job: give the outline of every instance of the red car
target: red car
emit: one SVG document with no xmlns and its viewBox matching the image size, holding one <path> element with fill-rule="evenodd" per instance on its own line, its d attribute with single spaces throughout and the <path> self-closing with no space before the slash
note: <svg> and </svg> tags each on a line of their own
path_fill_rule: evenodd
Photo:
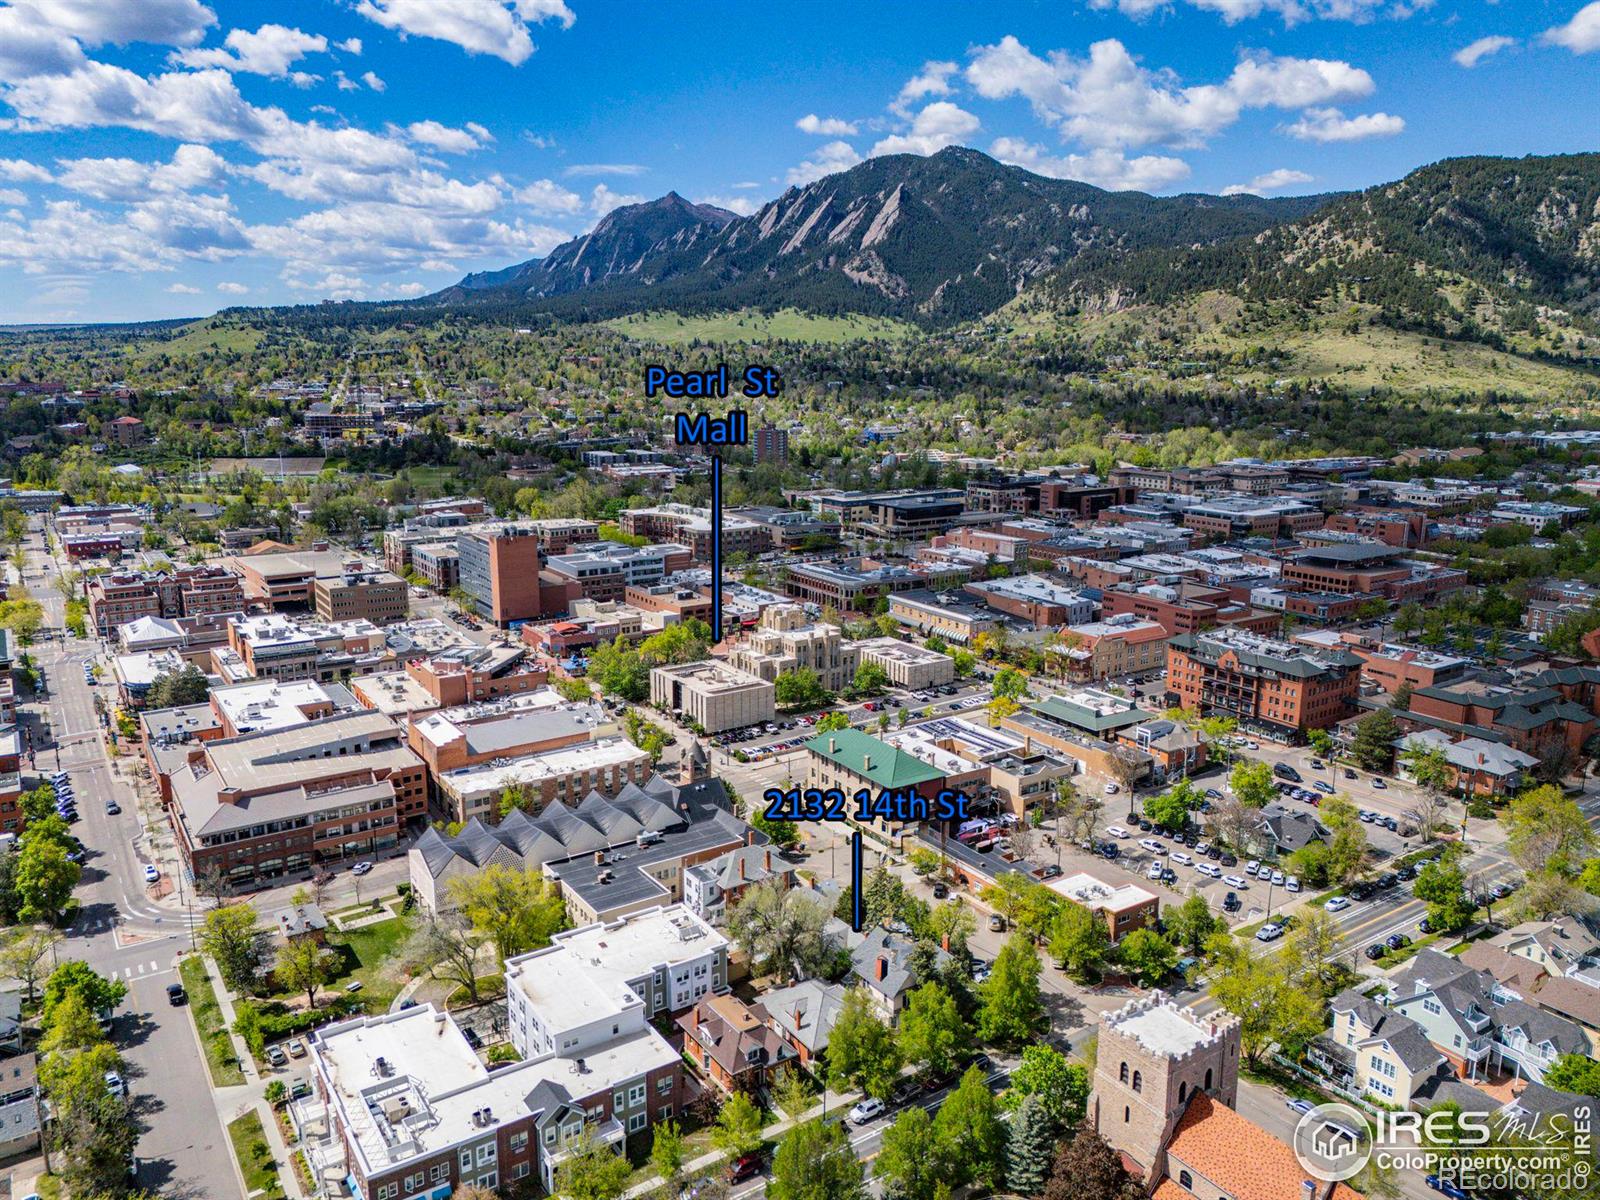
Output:
<svg viewBox="0 0 1600 1200">
<path fill-rule="evenodd" d="M 743 1155 L 735 1161 L 728 1169 L 727 1176 L 729 1182 L 738 1182 L 755 1177 L 761 1173 L 764 1165 L 764 1158 L 760 1153 Z"/>
</svg>

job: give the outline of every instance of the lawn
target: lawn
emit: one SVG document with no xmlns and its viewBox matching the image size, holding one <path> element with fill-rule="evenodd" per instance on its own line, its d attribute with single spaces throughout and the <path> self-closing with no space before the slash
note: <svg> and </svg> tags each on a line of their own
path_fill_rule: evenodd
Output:
<svg viewBox="0 0 1600 1200">
<path fill-rule="evenodd" d="M 771 314 L 750 310 L 688 316 L 665 310 L 622 317 L 605 324 L 634 339 L 667 344 L 685 344 L 692 341 L 733 342 L 788 340 L 824 343 L 838 343 L 874 339 L 902 339 L 917 333 L 915 326 L 887 318 L 860 316 L 819 316 L 788 308 Z"/>
<path fill-rule="evenodd" d="M 396 959 L 398 951 L 415 927 L 410 917 L 397 917 L 328 936 L 328 947 L 339 956 L 340 962 L 331 986 L 333 990 L 341 989 L 354 980 L 362 984 L 361 993 L 369 1011 L 380 1012 L 386 1010 L 405 982 Z"/>
<path fill-rule="evenodd" d="M 182 960 L 179 968 L 180 976 L 189 996 L 188 1008 L 198 1031 L 214 1087 L 244 1085 L 245 1079 L 237 1059 L 234 1046 L 226 1031 L 224 1019 L 214 990 L 199 957 L 190 955 Z"/>
<path fill-rule="evenodd" d="M 247 1195 L 254 1197 L 260 1192 L 270 1199 L 284 1194 L 277 1164 L 274 1159 L 258 1114 L 253 1109 L 228 1124 L 228 1135 L 245 1181 Z"/>
</svg>

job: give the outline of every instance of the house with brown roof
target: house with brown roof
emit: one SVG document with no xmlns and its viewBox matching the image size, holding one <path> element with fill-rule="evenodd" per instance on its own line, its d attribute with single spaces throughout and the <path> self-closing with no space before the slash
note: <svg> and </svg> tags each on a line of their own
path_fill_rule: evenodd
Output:
<svg viewBox="0 0 1600 1200">
<path fill-rule="evenodd" d="M 753 1093 L 768 1087 L 780 1067 L 796 1060 L 796 1053 L 781 1036 L 764 1022 L 762 1009 L 749 1007 L 734 995 L 707 995 L 676 1021 L 685 1034 L 684 1052 L 696 1065 L 703 1075 L 725 1093 Z"/>
</svg>

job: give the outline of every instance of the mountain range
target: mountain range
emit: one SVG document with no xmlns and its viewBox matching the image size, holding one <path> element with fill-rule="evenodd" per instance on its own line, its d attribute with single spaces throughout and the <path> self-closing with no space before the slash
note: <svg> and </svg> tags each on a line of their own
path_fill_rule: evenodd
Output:
<svg viewBox="0 0 1600 1200">
<path fill-rule="evenodd" d="M 884 156 L 786 192 L 747 217 L 676 195 L 613 210 L 590 232 L 559 246 L 546 257 L 475 275 L 410 306 L 537 312 L 568 319 L 606 319 L 653 309 L 690 313 L 749 308 L 882 315 L 937 328 L 989 316 L 1023 295 L 1063 317 L 1183 304 L 1205 293 L 1222 293 L 1248 304 L 1289 303 L 1303 312 L 1360 304 L 1392 326 L 1504 346 L 1506 334 L 1559 337 L 1563 324 L 1594 334 L 1600 290 L 1600 153 L 1521 158 L 1467 157 L 1424 166 L 1398 181 L 1358 192 L 1275 199 L 1192 194 L 1158 197 L 1036 175 L 956 146 L 929 156 Z"/>
<path fill-rule="evenodd" d="M 930 156 L 888 155 L 788 191 L 747 218 L 676 195 L 612 211 L 589 233 L 563 244 L 544 258 L 465 278 L 457 285 L 416 302 L 425 305 L 524 305 L 562 315 L 604 317 L 656 308 L 697 311 L 755 306 L 888 315 L 940 326 L 985 315 L 1088 252 L 1117 257 L 1143 251 L 1207 246 L 1258 233 L 1316 212 L 1330 196 L 1276 199 L 1110 192 L 1080 182 L 1042 177 L 968 149 L 953 146 Z"/>
</svg>

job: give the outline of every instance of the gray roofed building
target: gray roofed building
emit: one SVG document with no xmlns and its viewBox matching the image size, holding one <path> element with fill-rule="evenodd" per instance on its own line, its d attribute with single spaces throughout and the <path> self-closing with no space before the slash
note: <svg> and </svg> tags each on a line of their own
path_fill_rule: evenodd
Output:
<svg viewBox="0 0 1600 1200">
<path fill-rule="evenodd" d="M 804 980 L 786 988 L 775 989 L 762 995 L 759 1006 L 766 1016 L 771 1027 L 796 1050 L 802 1065 L 807 1065 L 826 1050 L 831 1032 L 847 991 L 844 985 L 820 980 Z"/>
<path fill-rule="evenodd" d="M 1292 853 L 1315 841 L 1325 840 L 1329 833 L 1310 812 L 1289 808 L 1279 802 L 1270 802 L 1261 809 L 1253 835 L 1257 842 L 1280 854 Z"/>
<path fill-rule="evenodd" d="M 794 871 L 768 843 L 739 847 L 712 860 L 689 867 L 684 874 L 683 899 L 690 909 L 712 924 L 722 924 L 731 905 L 735 904 L 747 889 L 772 879 L 782 880 L 787 887 L 794 882 Z"/>
<path fill-rule="evenodd" d="M 914 940 L 880 927 L 874 929 L 851 951 L 852 973 L 868 990 L 878 1008 L 891 1019 L 905 1006 L 910 992 L 921 984 L 913 967 Z M 936 952 L 937 962 L 941 967 L 951 959 L 947 952 L 941 949 Z"/>
</svg>

